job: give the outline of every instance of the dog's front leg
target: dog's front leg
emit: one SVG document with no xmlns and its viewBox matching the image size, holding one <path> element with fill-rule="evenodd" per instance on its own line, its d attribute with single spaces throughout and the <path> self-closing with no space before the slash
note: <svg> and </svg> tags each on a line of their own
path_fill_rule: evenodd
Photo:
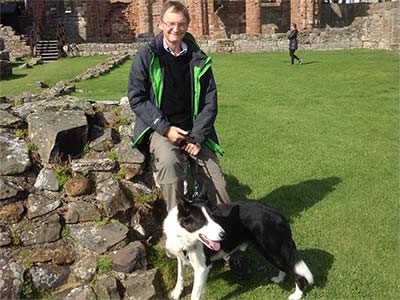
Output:
<svg viewBox="0 0 400 300">
<path fill-rule="evenodd" d="M 210 268 L 206 266 L 206 260 L 200 244 L 200 246 L 195 246 L 194 251 L 189 251 L 189 256 L 190 262 L 194 270 L 194 280 L 192 292 L 191 296 L 191 300 L 201 300 L 204 293 L 208 275 Z"/>
<path fill-rule="evenodd" d="M 184 286 L 184 276 L 185 266 L 183 261 L 178 254 L 177 259 L 178 266 L 177 275 L 177 280 L 176 285 L 172 292 L 171 291 L 170 297 L 175 300 L 178 300 L 183 290 Z"/>
</svg>

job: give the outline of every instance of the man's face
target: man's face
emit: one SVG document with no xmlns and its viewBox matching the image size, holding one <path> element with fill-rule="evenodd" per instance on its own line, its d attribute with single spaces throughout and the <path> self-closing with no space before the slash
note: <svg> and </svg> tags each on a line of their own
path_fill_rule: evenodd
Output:
<svg viewBox="0 0 400 300">
<path fill-rule="evenodd" d="M 183 39 L 186 33 L 188 25 L 185 17 L 182 12 L 173 12 L 174 7 L 170 7 L 165 13 L 161 21 L 160 22 L 159 27 L 163 32 L 164 38 L 169 45 L 176 44 L 180 43 Z"/>
</svg>

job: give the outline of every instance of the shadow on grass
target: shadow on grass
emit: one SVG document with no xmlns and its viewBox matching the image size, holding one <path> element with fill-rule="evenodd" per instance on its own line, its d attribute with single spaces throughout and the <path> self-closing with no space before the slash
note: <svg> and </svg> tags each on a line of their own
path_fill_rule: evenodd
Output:
<svg viewBox="0 0 400 300">
<path fill-rule="evenodd" d="M 329 178 L 317 179 L 312 179 L 295 184 L 282 186 L 274 190 L 265 196 L 257 200 L 274 207 L 290 220 L 299 215 L 303 211 L 311 207 L 316 203 L 320 201 L 330 193 L 334 191 L 337 185 L 341 183 L 341 179 L 337 177 L 327 177 Z M 236 177 L 230 175 L 226 175 L 227 182 L 229 191 L 233 201 L 244 200 L 249 200 L 248 196 L 251 192 L 250 186 L 239 183 Z"/>
<path fill-rule="evenodd" d="M 252 275 L 248 278 L 244 279 L 240 279 L 233 275 L 230 271 L 216 270 L 214 272 L 210 272 L 209 281 L 221 279 L 237 286 L 237 288 L 219 299 L 224 300 L 240 298 L 240 295 L 254 289 L 264 286 L 277 284 L 271 282 L 270 278 L 278 274 L 277 270 L 269 264 L 267 260 L 259 255 L 253 247 L 247 251 L 252 255 L 247 255 L 252 270 Z M 307 263 L 311 270 L 314 276 L 314 285 L 306 285 L 305 289 L 305 293 L 308 292 L 315 286 L 321 288 L 326 286 L 327 278 L 329 271 L 332 266 L 334 259 L 333 255 L 325 251 L 317 249 L 307 249 L 305 250 L 299 251 L 301 255 Z M 279 284 L 279 287 L 288 293 L 293 293 L 295 290 L 295 286 L 293 281 L 287 277 L 286 277 L 283 283 Z"/>
<path fill-rule="evenodd" d="M 302 65 L 316 64 L 320 62 L 314 61 L 303 61 Z"/>
<path fill-rule="evenodd" d="M 2 79 L 3 80 L 7 81 L 17 79 L 19 79 L 27 76 L 27 74 L 12 74 L 10 77 Z"/>
</svg>

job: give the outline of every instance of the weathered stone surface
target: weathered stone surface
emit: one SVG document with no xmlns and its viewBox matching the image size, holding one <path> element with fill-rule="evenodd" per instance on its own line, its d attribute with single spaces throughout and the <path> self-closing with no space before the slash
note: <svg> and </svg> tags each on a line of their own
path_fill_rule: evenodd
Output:
<svg viewBox="0 0 400 300">
<path fill-rule="evenodd" d="M 0 178 L 0 201 L 14 197 L 18 194 L 18 188 L 13 184 L 5 181 Z"/>
<path fill-rule="evenodd" d="M 20 174 L 24 172 L 30 168 L 31 162 L 29 156 L 29 152 L 25 141 L 12 136 L 9 133 L 0 131 L 0 175 L 13 175 Z"/>
<path fill-rule="evenodd" d="M 92 288 L 88 285 L 84 285 L 76 288 L 69 289 L 58 294 L 55 298 L 55 300 L 97 300 L 96 294 L 94 293 Z"/>
<path fill-rule="evenodd" d="M 92 184 L 90 179 L 85 177 L 75 177 L 67 179 L 69 180 L 64 184 L 64 191 L 67 195 L 71 197 L 75 197 L 83 195 L 90 194 L 92 189 Z"/>
<path fill-rule="evenodd" d="M 90 281 L 95 276 L 97 267 L 97 262 L 96 258 L 92 255 L 84 257 L 74 265 L 71 268 L 75 275 L 80 279 L 86 281 Z"/>
<path fill-rule="evenodd" d="M 0 247 L 2 246 L 6 246 L 10 244 L 11 242 L 12 241 L 10 232 L 4 228 L 0 227 Z"/>
<path fill-rule="evenodd" d="M 55 265 L 49 264 L 41 264 L 33 267 L 28 271 L 32 278 L 32 282 L 35 288 L 39 290 L 44 291 L 53 290 L 67 281 L 69 273 L 69 267 Z"/>
<path fill-rule="evenodd" d="M 162 286 L 161 277 L 156 269 L 152 269 L 147 271 L 142 271 L 129 275 L 129 276 L 125 283 L 126 291 L 126 300 L 137 300 L 164 299 L 163 294 L 164 294 Z"/>
<path fill-rule="evenodd" d="M 38 175 L 36 181 L 34 185 L 34 187 L 39 189 L 53 191 L 58 191 L 59 187 L 59 184 L 54 170 L 52 169 L 47 168 L 43 168 Z"/>
<path fill-rule="evenodd" d="M 123 137 L 120 143 L 117 145 L 115 150 L 117 154 L 119 163 L 128 163 L 141 164 L 145 161 L 145 156 L 138 150 L 132 148 L 132 143 L 131 139 L 127 137 Z"/>
<path fill-rule="evenodd" d="M 116 128 L 115 127 L 118 125 L 118 118 L 117 113 L 113 110 L 109 110 L 111 111 L 107 111 L 103 112 L 103 116 L 106 122 L 107 126 Z"/>
<path fill-rule="evenodd" d="M 86 116 L 83 111 L 58 111 L 50 114 L 46 112 L 33 113 L 27 117 L 28 125 L 29 137 L 33 143 L 37 145 L 41 160 L 47 163 L 52 161 L 58 156 L 64 154 L 73 156 L 80 153 L 87 141 L 88 127 Z"/>
<path fill-rule="evenodd" d="M 35 101 L 30 100 L 31 95 L 26 95 L 23 99 L 27 98 L 22 106 L 13 107 L 12 111 L 21 118 L 25 118 L 29 115 L 33 113 L 47 112 L 70 111 L 79 111 L 83 112 L 87 115 L 94 115 L 95 113 L 91 105 L 88 101 L 82 100 L 76 97 L 68 96 L 59 97 L 53 100 L 51 100 L 42 95 Z"/>
<path fill-rule="evenodd" d="M 127 96 L 125 96 L 120 99 L 119 108 L 120 106 L 120 115 L 131 124 L 133 124 L 135 121 L 136 116 L 135 115 L 130 106 L 129 101 Z M 132 135 L 132 132 L 131 133 Z"/>
<path fill-rule="evenodd" d="M 33 83 L 32 86 L 39 88 L 47 88 L 49 87 L 45 82 L 41 81 L 37 81 Z"/>
<path fill-rule="evenodd" d="M 40 57 L 34 57 L 29 60 L 28 65 L 32 67 L 39 64 L 43 64 L 43 60 L 42 57 L 38 56 Z"/>
<path fill-rule="evenodd" d="M 133 131 L 134 125 L 134 123 L 133 123 L 129 125 L 123 125 L 119 126 L 118 131 L 121 137 L 125 137 L 132 138 Z"/>
<path fill-rule="evenodd" d="M 16 127 L 20 125 L 21 125 L 22 121 L 20 118 L 15 116 L 11 114 L 6 111 L 0 110 L 0 127 Z"/>
<path fill-rule="evenodd" d="M 98 183 L 96 191 L 97 194 L 96 199 L 103 207 L 105 212 L 108 217 L 112 217 L 116 215 L 116 214 L 120 212 L 124 212 L 129 209 L 133 207 L 133 202 L 128 199 L 123 192 L 120 186 L 118 181 L 113 178 L 108 179 L 108 180 Z"/>
<path fill-rule="evenodd" d="M 56 209 L 61 206 L 61 202 L 57 193 L 47 192 L 39 194 L 29 194 L 27 201 L 27 215 L 29 219 L 44 215 L 55 210 Z"/>
<path fill-rule="evenodd" d="M 56 243 L 50 244 L 44 247 L 32 248 L 29 252 L 29 256 L 27 259 L 31 262 L 35 262 L 33 263 L 40 262 L 40 263 L 51 262 L 60 265 L 70 264 L 74 262 L 76 258 L 76 253 L 74 245 L 70 244 L 66 242 L 62 242 L 60 243 Z"/>
<path fill-rule="evenodd" d="M 148 264 L 146 254 L 146 250 L 143 244 L 138 241 L 130 243 L 122 249 L 111 252 L 113 253 L 110 255 L 112 262 L 112 269 L 119 272 L 130 273 L 135 270 L 142 269 L 146 269 Z"/>
<path fill-rule="evenodd" d="M 100 136 L 99 136 L 89 144 L 89 146 L 91 150 L 100 151 L 110 151 L 113 147 L 118 141 L 118 136 L 114 128 L 105 128 Z"/>
<path fill-rule="evenodd" d="M 0 256 L 0 299 L 15 300 L 19 300 L 24 280 L 23 276 L 25 271 L 23 267 L 19 264 L 15 262 L 11 261 L 7 257 Z"/>
<path fill-rule="evenodd" d="M 120 223 L 111 223 L 100 227 L 90 226 L 73 226 L 71 225 L 67 227 L 70 231 L 70 235 L 72 238 L 83 246 L 100 254 L 105 252 L 113 246 L 123 240 L 127 238 L 128 229 L 126 226 Z"/>
<path fill-rule="evenodd" d="M 23 212 L 24 212 L 24 207 L 21 202 L 17 202 L 0 207 L 0 224 L 12 224 L 16 223 L 20 220 L 21 220 Z"/>
<path fill-rule="evenodd" d="M 117 281 L 113 276 L 109 276 L 105 277 L 101 277 L 97 279 L 94 289 L 98 299 L 105 300 L 117 300 L 121 299 L 121 297 L 118 290 Z"/>
<path fill-rule="evenodd" d="M 141 174 L 142 174 L 143 169 L 142 166 L 144 165 L 140 164 L 131 164 L 125 163 L 127 164 L 120 164 L 120 170 L 125 174 L 125 178 L 126 180 L 130 180 L 135 177 Z"/>
<path fill-rule="evenodd" d="M 70 94 L 71 92 L 75 91 L 76 88 L 75 85 L 74 85 L 69 82 L 63 81 L 64 80 L 57 82 L 54 86 L 44 92 L 43 93 L 44 96 L 49 97 L 57 97 Z"/>
<path fill-rule="evenodd" d="M 72 223 L 92 221 L 99 221 L 101 220 L 101 216 L 100 212 L 98 208 L 95 204 L 91 203 L 81 202 L 71 202 L 73 203 L 69 203 L 66 211 L 64 215 L 64 220 L 65 218 L 66 223 Z"/>
<path fill-rule="evenodd" d="M 73 171 L 74 172 L 81 173 L 85 171 L 112 171 L 116 166 L 116 162 L 108 158 L 104 158 L 106 159 L 82 159 L 72 160 L 71 166 Z"/>
<path fill-rule="evenodd" d="M 57 241 L 60 237 L 60 233 L 61 229 L 60 221 L 58 215 L 52 215 L 48 217 L 46 216 L 43 220 L 39 220 L 37 223 L 29 224 L 33 227 L 25 226 L 23 228 L 20 237 L 22 244 L 26 246 L 31 245 Z"/>
</svg>

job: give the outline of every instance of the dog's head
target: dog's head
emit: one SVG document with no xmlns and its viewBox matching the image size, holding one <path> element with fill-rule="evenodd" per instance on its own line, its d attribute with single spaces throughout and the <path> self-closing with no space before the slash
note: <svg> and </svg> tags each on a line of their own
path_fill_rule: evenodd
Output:
<svg viewBox="0 0 400 300">
<path fill-rule="evenodd" d="M 192 234 L 196 235 L 196 238 L 213 251 L 219 251 L 221 247 L 220 243 L 225 236 L 225 232 L 223 228 L 210 217 L 206 190 L 203 188 L 199 194 L 189 199 L 179 194 L 177 198 L 178 220 L 181 227 Z"/>
</svg>

